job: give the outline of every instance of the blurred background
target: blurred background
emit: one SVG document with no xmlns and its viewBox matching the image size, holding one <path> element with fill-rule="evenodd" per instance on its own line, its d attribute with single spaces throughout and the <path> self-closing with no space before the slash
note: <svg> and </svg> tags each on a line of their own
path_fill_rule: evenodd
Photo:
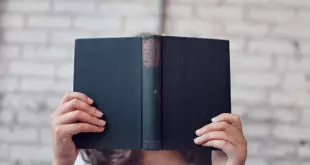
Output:
<svg viewBox="0 0 310 165">
<path fill-rule="evenodd" d="M 241 115 L 243 121 L 245 133 L 249 143 L 247 165 L 310 165 L 310 0 L 169 0 L 165 2 L 158 0 L 0 0 L 0 165 L 35 165 L 50 164 L 52 158 L 51 135 L 49 125 L 50 114 L 54 111 L 65 92 L 72 90 L 73 70 L 74 38 L 84 37 L 131 36 L 141 32 L 162 33 L 169 35 L 192 36 L 225 39 L 229 39 L 231 50 L 232 100 L 233 113 Z"/>
</svg>

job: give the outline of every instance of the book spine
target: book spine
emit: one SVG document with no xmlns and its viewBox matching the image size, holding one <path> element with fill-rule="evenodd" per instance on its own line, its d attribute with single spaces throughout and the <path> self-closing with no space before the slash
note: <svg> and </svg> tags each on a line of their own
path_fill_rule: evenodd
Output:
<svg viewBox="0 0 310 165">
<path fill-rule="evenodd" d="M 160 37 L 153 36 L 151 37 L 142 37 L 142 54 L 143 58 L 142 79 L 142 124 L 142 149 L 147 150 L 161 150 L 161 127 L 162 129 L 161 122 L 161 76 L 162 72 L 161 61 L 161 41 Z"/>
</svg>

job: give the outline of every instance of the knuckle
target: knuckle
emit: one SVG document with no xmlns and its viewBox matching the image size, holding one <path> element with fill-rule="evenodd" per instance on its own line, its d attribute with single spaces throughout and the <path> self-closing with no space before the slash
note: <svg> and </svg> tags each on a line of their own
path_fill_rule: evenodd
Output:
<svg viewBox="0 0 310 165">
<path fill-rule="evenodd" d="M 60 127 L 58 126 L 53 126 L 52 128 L 53 132 L 57 135 L 55 136 L 60 136 L 62 133 L 62 131 Z"/>
<path fill-rule="evenodd" d="M 215 133 L 213 132 L 211 132 L 207 134 L 207 138 L 210 139 L 216 138 L 215 137 Z"/>
<path fill-rule="evenodd" d="M 78 128 L 80 131 L 84 131 L 87 130 L 87 126 L 83 124 L 82 124 L 78 126 Z"/>
<path fill-rule="evenodd" d="M 95 108 L 90 108 L 89 112 L 90 110 L 90 114 L 96 114 L 96 112 Z"/>
<path fill-rule="evenodd" d="M 75 108 L 80 106 L 80 101 L 76 98 L 72 99 L 72 101 L 70 103 L 70 107 L 75 107 Z"/>
<path fill-rule="evenodd" d="M 79 104 L 79 100 L 77 98 L 73 98 L 75 99 L 72 99 L 72 103 L 75 104 Z"/>
<path fill-rule="evenodd" d="M 225 129 L 230 125 L 226 122 L 222 122 L 221 124 L 221 128 Z"/>
<path fill-rule="evenodd" d="M 224 141 L 222 142 L 224 147 L 228 147 L 229 145 L 230 144 L 226 141 Z"/>
<path fill-rule="evenodd" d="M 242 121 L 241 120 L 240 116 L 236 115 L 235 118 L 236 121 L 238 122 Z"/>
<path fill-rule="evenodd" d="M 73 117 L 76 118 L 80 118 L 82 116 L 82 112 L 80 111 L 74 111 L 73 113 Z"/>
</svg>

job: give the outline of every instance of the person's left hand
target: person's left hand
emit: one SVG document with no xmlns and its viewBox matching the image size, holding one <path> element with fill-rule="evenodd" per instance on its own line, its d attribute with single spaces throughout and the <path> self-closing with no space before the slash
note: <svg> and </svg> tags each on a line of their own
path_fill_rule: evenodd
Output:
<svg viewBox="0 0 310 165">
<path fill-rule="evenodd" d="M 225 113 L 212 119 L 212 123 L 204 126 L 196 131 L 197 138 L 194 139 L 194 142 L 198 145 L 209 147 L 213 147 L 219 149 L 212 151 L 212 165 L 245 165 L 247 154 L 247 141 L 243 134 L 242 128 L 242 124 L 239 116 L 231 114 Z"/>
</svg>

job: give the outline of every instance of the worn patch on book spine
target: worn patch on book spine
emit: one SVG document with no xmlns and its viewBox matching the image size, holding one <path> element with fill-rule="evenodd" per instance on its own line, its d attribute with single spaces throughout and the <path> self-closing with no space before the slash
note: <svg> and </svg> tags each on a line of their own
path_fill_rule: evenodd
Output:
<svg viewBox="0 0 310 165">
<path fill-rule="evenodd" d="M 142 40 L 142 46 L 143 62 L 143 66 L 148 68 L 152 67 L 156 67 L 159 65 L 160 59 L 160 40 L 156 38 L 146 38 Z"/>
</svg>

